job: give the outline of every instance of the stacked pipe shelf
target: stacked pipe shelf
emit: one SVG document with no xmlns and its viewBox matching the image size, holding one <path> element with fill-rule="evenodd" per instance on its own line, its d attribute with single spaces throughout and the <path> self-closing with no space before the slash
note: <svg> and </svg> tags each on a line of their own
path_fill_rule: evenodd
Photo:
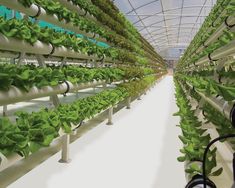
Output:
<svg viewBox="0 0 235 188">
<path fill-rule="evenodd" d="M 66 20 L 60 21 L 56 15 L 48 15 L 45 10 L 41 7 L 37 5 L 33 4 L 28 8 L 27 8 L 20 3 L 16 0 L 7 1 L 5 0 L 0 0 L 0 4 L 5 6 L 14 10 L 16 10 L 25 14 L 28 16 L 35 17 L 40 20 L 42 20 L 53 24 L 61 27 L 72 31 L 78 34 L 81 34 L 90 38 L 93 38 L 101 42 L 107 42 L 106 39 L 103 39 L 93 33 L 88 33 L 83 31 L 78 28 L 80 27 L 75 26 L 71 23 L 66 23 Z"/>
</svg>

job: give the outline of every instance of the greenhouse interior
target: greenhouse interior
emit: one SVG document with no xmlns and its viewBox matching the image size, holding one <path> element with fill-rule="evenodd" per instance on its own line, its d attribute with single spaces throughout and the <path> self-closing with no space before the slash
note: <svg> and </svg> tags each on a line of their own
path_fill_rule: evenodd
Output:
<svg viewBox="0 0 235 188">
<path fill-rule="evenodd" d="M 140 188 L 235 188 L 235 0 L 0 0 L 0 188 Z"/>
</svg>

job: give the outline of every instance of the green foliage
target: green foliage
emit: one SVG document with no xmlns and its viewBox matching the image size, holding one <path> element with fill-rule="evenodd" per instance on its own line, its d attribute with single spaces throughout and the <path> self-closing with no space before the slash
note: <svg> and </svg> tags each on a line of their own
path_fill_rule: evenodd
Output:
<svg viewBox="0 0 235 188">
<path fill-rule="evenodd" d="M 124 99 L 127 95 L 126 91 L 122 88 L 116 88 L 118 89 L 104 91 L 94 96 L 93 96 L 78 100 L 71 104 L 60 105 L 57 109 L 43 109 L 38 112 L 29 113 L 23 112 L 16 112 L 17 120 L 15 124 L 11 123 L 8 118 L 0 118 L 0 152 L 6 155 L 13 153 L 17 153 L 23 156 L 27 156 L 31 153 L 35 152 L 42 147 L 48 147 L 53 140 L 53 139 L 59 136 L 59 130 L 62 129 L 67 133 L 71 133 L 71 122 L 75 125 L 79 124 L 81 120 L 87 119 L 92 117 L 103 110 L 107 109 L 110 106 Z"/>
<path fill-rule="evenodd" d="M 184 156 L 178 157 L 178 161 L 182 162 L 186 161 L 191 162 L 198 161 L 202 161 L 204 152 L 206 147 L 209 143 L 211 138 L 209 134 L 205 130 L 201 128 L 202 124 L 194 114 L 195 112 L 191 109 L 192 107 L 188 104 L 190 103 L 185 94 L 179 83 L 175 81 L 176 88 L 176 92 L 177 104 L 180 111 L 174 114 L 181 117 L 179 128 L 180 127 L 182 131 L 182 135 L 178 136 L 184 145 L 180 151 Z M 216 148 L 209 151 L 207 160 L 206 173 L 211 176 L 215 175 L 219 175 L 222 171 L 221 169 L 215 170 L 215 167 L 217 167 L 216 158 Z M 200 167 L 197 163 L 193 163 L 184 171 L 192 176 L 198 174 L 202 173 L 201 165 Z"/>
<path fill-rule="evenodd" d="M 217 95 L 221 96 L 227 101 L 231 101 L 235 100 L 235 85 L 227 85 L 218 83 L 212 79 L 210 78 L 206 78 L 198 76 L 189 76 L 177 75 L 182 79 L 190 83 L 199 91 L 203 93 L 208 96 L 217 96 Z"/>
<path fill-rule="evenodd" d="M 127 97 L 131 95 L 127 88 L 131 88 L 131 85 L 137 85 L 138 83 L 145 82 L 145 85 L 140 88 L 142 89 L 146 89 L 155 79 L 151 77 L 148 77 L 143 80 L 136 82 L 137 81 L 130 82 L 124 86 L 121 85 L 114 89 L 109 89 L 101 92 L 93 96 L 87 97 L 76 101 L 71 104 L 61 104 L 58 108 L 54 109 L 42 109 L 38 112 L 27 113 L 25 112 L 17 112 L 16 114 L 17 118 L 16 123 L 11 123 L 8 118 L 0 118 L 0 152 L 6 155 L 13 153 L 18 153 L 19 155 L 27 157 L 30 154 L 35 152 L 42 147 L 47 147 L 55 138 L 59 136 L 59 132 L 61 129 L 66 133 L 70 133 L 72 130 L 72 125 L 77 125 L 83 120 L 92 118 L 97 114 L 101 112 L 123 100 Z M 134 93 L 140 92 L 139 88 L 135 88 L 139 90 Z"/>
</svg>

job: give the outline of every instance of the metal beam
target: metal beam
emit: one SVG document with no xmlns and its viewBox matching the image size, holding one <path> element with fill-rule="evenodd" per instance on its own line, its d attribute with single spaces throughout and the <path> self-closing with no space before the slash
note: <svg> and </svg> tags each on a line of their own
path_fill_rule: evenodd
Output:
<svg viewBox="0 0 235 188">
<path fill-rule="evenodd" d="M 184 8 L 182 9 L 193 8 L 200 8 L 203 6 L 201 5 L 194 5 L 192 6 L 187 6 L 183 7 Z M 182 8 L 182 7 L 177 7 L 179 8 L 166 9 L 164 12 L 164 13 L 172 11 L 179 10 Z M 145 18 L 142 18 L 142 22 L 143 21 L 148 18 L 155 15 L 156 14 L 150 16 L 146 16 Z M 214 6 L 207 6 L 205 5 L 204 7 L 212 8 Z M 133 24 L 139 23 L 141 21 L 136 21 L 138 22 L 134 22 Z M 155 14 L 163 13 L 162 11 L 158 12 Z"/>
<path fill-rule="evenodd" d="M 138 14 L 139 16 L 143 16 L 146 17 L 147 16 L 151 17 L 160 16 L 165 16 L 163 15 L 168 16 L 181 16 L 181 14 L 166 14 L 159 13 L 155 14 Z M 188 14 L 182 14 L 182 17 L 198 17 L 198 15 Z M 135 14 L 127 14 L 126 16 L 132 17 L 136 17 L 137 15 Z M 203 15 L 199 15 L 199 17 L 208 17 L 204 15 Z"/>
<path fill-rule="evenodd" d="M 179 40 L 179 35 L 181 28 L 182 20 L 183 8 L 182 8 L 181 9 L 180 21 L 179 24 L 178 31 L 177 44 Z M 182 6 L 181 7 L 183 7 L 184 3 L 184 0 L 182 0 Z"/>
<path fill-rule="evenodd" d="M 156 2 L 160 0 L 155 0 L 150 2 L 149 2 L 140 6 L 135 8 L 133 7 L 132 6 L 132 10 L 124 14 L 129 14 L 139 9 L 151 4 Z"/>
</svg>

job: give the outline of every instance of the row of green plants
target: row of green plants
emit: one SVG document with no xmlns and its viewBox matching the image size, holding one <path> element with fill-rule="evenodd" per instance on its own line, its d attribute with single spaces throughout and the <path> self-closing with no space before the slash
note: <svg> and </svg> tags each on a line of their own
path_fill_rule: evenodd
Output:
<svg viewBox="0 0 235 188">
<path fill-rule="evenodd" d="M 114 4 L 112 1 L 108 0 L 92 0 L 92 3 L 98 7 L 112 19 L 120 23 L 117 25 L 119 25 L 126 29 L 129 33 L 127 37 L 134 43 L 138 45 L 140 47 L 144 49 L 146 56 L 148 56 L 148 58 L 154 57 L 157 59 L 161 57 L 155 52 L 155 51 L 151 45 L 142 37 L 136 29 L 125 17 Z"/>
<path fill-rule="evenodd" d="M 228 29 L 226 30 L 224 30 L 223 33 L 220 38 L 213 43 L 208 46 L 202 51 L 196 54 L 189 54 L 191 55 L 186 57 L 189 58 L 185 63 L 187 63 L 184 65 L 189 65 L 193 63 L 198 61 L 200 58 L 204 57 L 209 54 L 213 52 L 221 47 L 222 47 L 228 44 L 235 39 L 235 32 L 233 32 Z M 202 44 L 200 41 L 199 46 L 203 45 Z M 182 60 L 183 62 L 183 59 Z"/>
<path fill-rule="evenodd" d="M 200 146 L 200 144 L 204 144 L 201 149 L 196 150 L 193 146 L 191 149 L 195 152 L 195 156 L 198 155 L 198 160 L 202 161 L 202 156 L 208 143 L 211 139 L 209 135 L 206 133 L 207 129 L 200 126 L 207 124 L 212 124 L 220 136 L 228 135 L 234 132 L 231 121 L 199 95 L 199 92 L 210 98 L 218 97 L 221 101 L 228 102 L 228 104 L 233 104 L 235 99 L 234 64 L 232 55 L 228 57 L 223 57 L 220 59 L 209 61 L 211 54 L 215 54 L 216 50 L 229 44 L 235 39 L 235 35 L 234 31 L 228 28 L 224 29 L 222 35 L 206 46 L 205 43 L 217 30 L 224 22 L 228 16 L 234 16 L 235 4 L 235 0 L 218 0 L 216 4 L 189 46 L 177 65 L 175 77 L 176 83 L 177 91 L 177 103 L 180 109 L 185 108 L 184 113 L 178 113 L 181 117 L 180 127 L 190 132 L 191 132 L 191 127 L 189 128 L 185 125 L 186 123 L 193 128 L 201 131 L 195 132 L 196 141 L 194 135 L 191 135 L 185 139 L 184 131 L 180 139 L 184 144 L 189 142 L 196 143 L 194 146 Z M 216 155 L 215 157 L 216 150 L 211 150 L 206 162 L 211 163 L 209 168 L 207 166 L 207 176 L 215 175 L 217 176 L 221 174 L 222 170 L 221 168 L 216 167 Z M 190 104 L 193 100 L 193 105 L 198 104 L 196 109 L 202 111 L 203 118 L 202 122 L 198 121 L 194 111 Z M 202 173 L 201 168 L 198 168 L 197 163 L 192 163 L 195 167 L 188 170 L 186 168 L 186 172 L 193 173 L 193 175 Z M 204 57 L 208 57 L 208 58 L 208 62 L 203 65 L 196 65 L 196 62 Z M 181 161 L 186 161 L 191 158 L 183 156 L 177 159 Z M 234 149 L 234 140 L 230 140 L 230 142 Z M 189 152 L 185 150 L 182 150 L 182 153 Z M 183 119 L 183 124 L 181 124 Z"/>
<path fill-rule="evenodd" d="M 192 86 L 196 88 L 196 90 L 203 93 L 207 96 L 215 96 L 213 97 L 219 96 L 224 97 L 222 98 L 226 101 L 231 101 L 235 100 L 235 82 L 227 84 L 225 82 L 224 84 L 216 82 L 213 78 L 197 76 L 192 76 L 178 75 L 179 78 L 191 84 Z M 234 78 L 234 71 L 232 75 Z"/>
<path fill-rule="evenodd" d="M 155 78 L 154 76 L 144 79 L 144 80 L 129 82 L 128 85 L 123 85 L 119 86 L 114 89 L 109 89 L 101 92 L 95 95 L 80 99 L 70 104 L 60 104 L 58 108 L 52 109 L 42 109 L 38 112 L 34 112 L 30 113 L 20 111 L 16 113 L 16 122 L 11 122 L 8 117 L 4 117 L 0 118 L 0 152 L 6 155 L 16 153 L 22 156 L 26 157 L 30 154 L 35 152 L 42 147 L 48 147 L 55 138 L 59 136 L 59 132 L 61 129 L 66 133 L 71 133 L 72 129 L 72 125 L 76 125 L 80 124 L 80 122 L 93 117 L 97 114 L 110 107 L 111 106 L 116 104 L 132 94 L 129 91 L 129 85 L 141 83 L 143 86 L 142 82 L 146 82 L 146 88 L 141 87 L 141 90 L 137 91 L 131 91 L 138 93 L 150 86 Z"/>
<path fill-rule="evenodd" d="M 0 90 L 6 91 L 10 89 L 11 86 L 14 86 L 23 90 L 23 91 L 27 91 L 34 86 L 41 88 L 44 86 L 55 86 L 65 81 L 68 81 L 74 84 L 78 84 L 83 83 L 104 80 L 108 82 L 118 81 L 123 80 L 127 80 L 140 79 L 147 75 L 157 73 L 152 69 L 148 68 L 134 67 L 126 67 L 110 68 L 106 67 L 98 68 L 87 68 L 69 65 L 61 67 L 60 66 L 56 66 L 38 67 L 34 65 L 23 65 L 19 66 L 14 64 L 0 64 Z"/>
<path fill-rule="evenodd" d="M 178 157 L 178 161 L 182 162 L 186 162 L 186 167 L 185 172 L 190 175 L 191 178 L 196 175 L 202 175 L 202 164 L 203 156 L 205 149 L 209 143 L 211 139 L 210 135 L 205 131 L 207 130 L 202 128 L 202 124 L 195 115 L 195 111 L 190 104 L 190 100 L 188 99 L 186 94 L 181 85 L 178 81 L 175 81 L 176 90 L 176 94 L 177 104 L 179 108 L 178 112 L 173 115 L 180 116 L 180 124 L 178 125 L 181 129 L 183 134 L 178 137 L 183 142 L 183 147 L 180 151 L 182 154 L 182 156 Z M 222 172 L 222 168 L 218 169 L 216 159 L 216 148 L 209 151 L 208 156 L 206 163 L 206 172 L 207 176 L 219 176 Z"/>
<path fill-rule="evenodd" d="M 51 44 L 56 47 L 66 46 L 65 47 L 73 50 L 76 52 L 85 54 L 90 55 L 96 55 L 101 58 L 104 56 L 121 61 L 134 63 L 137 62 L 136 56 L 133 54 L 121 49 L 109 47 L 110 48 L 104 47 L 98 46 L 98 45 L 88 40 L 79 37 L 73 34 L 69 34 L 65 32 L 57 32 L 54 30 L 46 27 L 42 28 L 37 24 L 27 20 L 19 20 L 14 18 L 7 20 L 0 16 L 0 33 L 4 34 L 7 37 L 11 37 L 27 41 L 32 45 L 38 40 L 46 44 Z"/>
<path fill-rule="evenodd" d="M 93 2 L 93 3 L 88 1 L 82 0 L 71 0 L 71 1 L 73 4 L 78 6 L 87 12 L 95 17 L 98 21 L 104 25 L 108 26 L 111 30 L 116 32 L 117 34 L 122 36 L 123 38 L 124 36 L 123 41 L 124 39 L 129 40 L 134 44 L 136 44 L 136 48 L 138 45 L 140 48 L 141 44 L 140 41 L 134 38 L 130 38 L 134 35 L 131 35 L 127 30 L 127 28 L 122 25 L 112 17 L 111 17 L 100 9 L 97 5 L 98 1 Z M 104 2 L 102 2 L 103 6 L 105 6 Z M 110 10 L 111 12 L 111 9 Z"/>
<path fill-rule="evenodd" d="M 209 15 L 205 20 L 202 26 L 187 49 L 184 55 L 180 61 L 180 65 L 181 67 L 191 63 L 194 61 L 187 62 L 191 59 L 191 57 L 199 47 L 203 45 L 205 42 L 216 30 L 225 20 L 228 16 L 234 15 L 235 5 L 235 1 L 233 0 L 218 0 L 216 4 L 213 8 Z M 234 33 L 232 33 L 229 29 L 225 29 L 227 30 L 224 30 L 224 35 L 219 38 L 221 40 L 213 44 L 206 48 L 207 54 L 218 48 L 220 46 L 227 43 L 232 39 L 234 39 Z M 206 53 L 201 52 L 201 54 L 196 56 L 202 57 L 200 55 L 205 54 Z"/>
<path fill-rule="evenodd" d="M 215 127 L 220 136 L 224 136 L 226 135 L 235 133 L 235 131 L 232 125 L 231 121 L 230 121 L 222 114 L 218 111 L 212 106 L 208 102 L 204 101 L 198 108 L 201 110 L 204 117 L 205 124 L 211 123 L 216 126 Z M 186 87 L 187 92 L 197 103 L 199 106 L 200 101 L 203 100 L 200 96 L 195 90 L 190 88 L 184 81 L 180 81 L 184 84 L 185 89 Z M 234 139 L 230 139 L 231 146 L 234 148 L 234 143 L 235 145 Z"/>
<path fill-rule="evenodd" d="M 64 7 L 58 2 L 47 0 L 33 0 L 27 1 L 21 0 L 23 1 L 19 1 L 25 6 L 30 7 L 33 3 L 38 5 L 46 10 L 47 14 L 53 15 L 53 14 L 57 15 L 57 16 L 60 21 L 64 20 L 69 23 L 72 23 L 75 27 L 79 27 L 82 31 L 89 33 L 89 32 L 97 34 L 101 37 L 106 39 L 107 41 L 112 43 L 119 47 L 127 49 L 131 52 L 135 52 L 139 53 L 138 49 L 136 52 L 136 48 L 134 43 L 132 43 L 123 37 L 119 35 L 117 35 L 115 31 L 108 30 L 103 27 L 103 26 L 98 24 L 93 21 L 88 19 L 83 16 L 81 16 L 77 13 L 76 12 L 72 12 L 66 8 Z"/>
<path fill-rule="evenodd" d="M 92 15 L 103 25 L 107 25 L 111 30 L 116 32 L 119 35 L 121 35 L 120 40 L 120 44 L 123 41 L 127 42 L 125 41 L 129 40 L 129 41 L 133 46 L 136 52 L 137 52 L 143 56 L 148 56 L 146 57 L 151 58 L 153 56 L 159 57 L 159 55 L 153 50 L 147 42 L 148 46 L 146 49 L 146 46 L 141 42 L 139 33 L 125 17 L 122 13 L 120 13 L 116 6 L 110 1 L 108 0 L 103 0 L 95 1 L 91 2 L 83 0 L 71 0 L 71 2 L 75 5 L 77 5 L 84 10 Z M 149 54 L 149 49 L 152 53 L 153 54 Z M 141 49 L 143 48 L 144 50 Z"/>
</svg>

